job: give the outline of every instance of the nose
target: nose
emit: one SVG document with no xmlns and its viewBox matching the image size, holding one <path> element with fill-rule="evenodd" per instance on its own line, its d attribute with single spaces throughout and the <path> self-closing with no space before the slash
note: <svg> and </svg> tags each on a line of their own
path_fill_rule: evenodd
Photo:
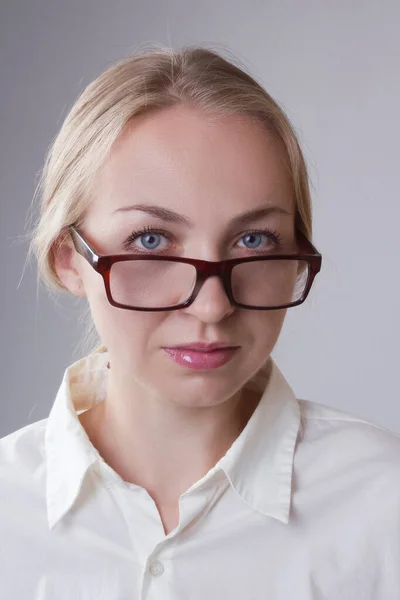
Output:
<svg viewBox="0 0 400 600">
<path fill-rule="evenodd" d="M 226 293 L 222 282 L 218 276 L 213 276 L 208 278 L 203 284 L 196 298 L 192 304 L 184 310 L 186 313 L 193 314 L 198 319 L 204 322 L 211 323 L 215 323 L 225 318 L 234 312 L 235 308 L 231 303 Z"/>
</svg>

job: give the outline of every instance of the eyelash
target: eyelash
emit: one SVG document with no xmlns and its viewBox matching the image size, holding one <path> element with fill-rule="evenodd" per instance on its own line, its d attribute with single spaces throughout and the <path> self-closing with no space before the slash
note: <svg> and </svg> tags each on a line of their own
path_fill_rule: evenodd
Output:
<svg viewBox="0 0 400 600">
<path fill-rule="evenodd" d="M 124 249 L 127 250 L 131 249 L 132 243 L 139 237 L 146 234 L 150 233 L 154 233 L 165 237 L 169 240 L 169 234 L 163 230 L 155 228 L 150 226 L 146 226 L 141 229 L 132 231 L 132 232 L 124 243 Z M 254 229 L 246 231 L 241 234 L 241 238 L 247 235 L 256 234 L 260 234 L 267 235 L 273 242 L 276 246 L 280 245 L 282 240 L 281 236 L 278 231 L 265 228 L 260 229 Z M 148 252 L 153 252 L 149 249 Z M 252 250 L 250 247 L 248 250 Z M 139 249 L 138 252 L 142 252 Z M 156 249 L 154 252 L 158 252 Z M 256 251 L 258 249 L 253 249 Z"/>
</svg>

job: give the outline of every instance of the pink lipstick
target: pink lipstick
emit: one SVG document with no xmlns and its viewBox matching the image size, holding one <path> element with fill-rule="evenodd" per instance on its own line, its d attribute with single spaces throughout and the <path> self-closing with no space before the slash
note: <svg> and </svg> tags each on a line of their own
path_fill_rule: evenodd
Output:
<svg viewBox="0 0 400 600">
<path fill-rule="evenodd" d="M 205 370 L 214 369 L 222 366 L 231 360 L 238 349 L 238 347 L 221 347 L 209 350 L 195 349 L 192 347 L 184 347 L 169 348 L 163 348 L 170 358 L 179 364 L 196 370 Z"/>
</svg>

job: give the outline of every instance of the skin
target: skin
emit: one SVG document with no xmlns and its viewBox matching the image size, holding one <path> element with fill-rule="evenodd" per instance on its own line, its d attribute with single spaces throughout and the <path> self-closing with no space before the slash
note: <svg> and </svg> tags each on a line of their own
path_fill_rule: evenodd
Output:
<svg viewBox="0 0 400 600">
<path fill-rule="evenodd" d="M 102 341 L 108 348 L 111 366 L 106 399 L 78 416 L 93 444 L 108 463 L 127 481 L 144 487 L 155 502 L 166 534 L 177 525 L 179 496 L 206 474 L 226 452 L 243 429 L 258 403 L 259 395 L 244 390 L 245 384 L 260 368 L 272 351 L 280 333 L 287 310 L 253 311 L 232 307 L 218 278 L 207 279 L 193 305 L 177 311 L 149 312 L 128 311 L 111 306 L 107 300 L 102 278 L 68 243 L 56 255 L 56 269 L 65 286 L 74 294 L 87 297 L 93 319 Z M 259 123 L 247 117 L 234 115 L 212 118 L 193 108 L 179 106 L 136 117 L 115 144 L 95 183 L 92 200 L 80 231 L 100 254 L 146 251 L 147 235 L 136 239 L 129 250 L 124 250 L 123 243 L 133 230 L 148 225 L 165 230 L 172 239 L 157 238 L 164 253 L 214 261 L 257 254 L 260 250 L 246 247 L 246 230 L 266 227 L 279 232 L 284 242 L 290 243 L 294 238 L 294 204 L 292 190 L 280 143 Z M 196 371 L 176 364 L 161 348 L 188 342 L 221 340 L 240 346 L 232 360 L 222 367 L 206 371 Z M 193 227 L 163 221 L 136 210 L 114 212 L 137 203 L 158 205 L 184 215 L 193 220 Z M 275 214 L 229 230 L 230 219 L 243 212 L 272 204 L 286 209 L 290 215 Z M 255 242 L 265 251 L 273 242 L 262 234 Z"/>
</svg>

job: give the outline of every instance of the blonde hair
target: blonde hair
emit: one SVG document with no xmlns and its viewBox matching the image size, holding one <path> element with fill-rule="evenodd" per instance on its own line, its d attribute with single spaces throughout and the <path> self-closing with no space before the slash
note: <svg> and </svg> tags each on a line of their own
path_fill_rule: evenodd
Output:
<svg viewBox="0 0 400 600">
<path fill-rule="evenodd" d="M 281 140 L 292 181 L 296 210 L 294 226 L 312 240 L 312 214 L 308 175 L 305 161 L 292 125 L 282 109 L 252 76 L 214 50 L 196 46 L 189 46 L 179 50 L 163 47 L 139 50 L 109 67 L 85 88 L 72 107 L 48 152 L 35 195 L 40 195 L 40 214 L 32 235 L 29 254 L 34 253 L 38 262 L 38 275 L 50 290 L 66 290 L 57 275 L 54 262 L 55 249 L 68 235 L 68 225 L 80 222 L 91 199 L 91 189 L 94 178 L 118 138 L 130 120 L 140 114 L 177 105 L 193 106 L 210 114 L 237 114 L 255 118 Z"/>
</svg>

